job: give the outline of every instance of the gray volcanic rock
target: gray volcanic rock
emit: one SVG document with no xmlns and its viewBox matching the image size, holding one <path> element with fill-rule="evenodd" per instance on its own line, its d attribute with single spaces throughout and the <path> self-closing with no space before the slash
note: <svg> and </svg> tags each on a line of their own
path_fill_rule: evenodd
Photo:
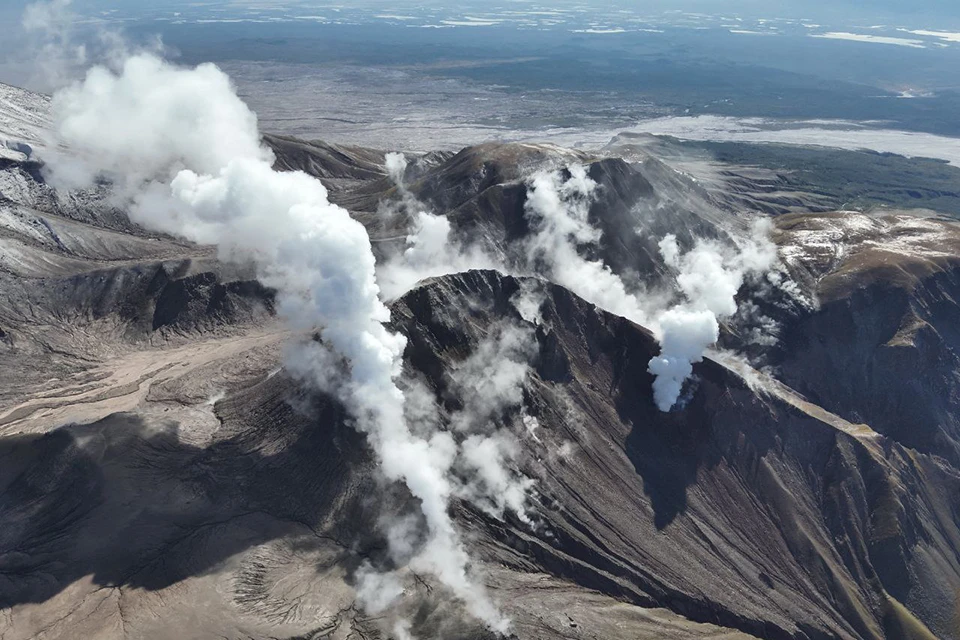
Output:
<svg viewBox="0 0 960 640">
<path fill-rule="evenodd" d="M 445 215 L 450 221 L 455 235 L 466 243 L 479 245 L 517 265 L 524 263 L 520 241 L 531 232 L 524 209 L 528 179 L 538 171 L 563 169 L 569 163 L 584 164 L 590 177 L 598 184 L 597 196 L 589 211 L 590 222 L 604 233 L 596 254 L 616 273 L 653 282 L 664 273 L 657 243 L 668 233 L 676 234 L 680 247 L 690 248 L 696 238 L 727 237 L 729 228 L 740 228 L 741 222 L 735 210 L 725 209 L 705 193 L 696 192 L 692 181 L 659 162 L 629 163 L 620 157 L 591 155 L 546 144 L 490 143 L 467 148 L 452 156 L 433 156 L 409 167 L 405 179 L 409 192 L 432 213 Z M 337 201 L 350 208 L 371 231 L 372 238 L 402 241 L 410 230 L 411 221 L 404 216 L 386 219 L 376 214 L 382 202 L 400 199 L 394 185 L 385 177 L 356 188 L 353 196 L 335 195 Z"/>
<path fill-rule="evenodd" d="M 928 602 L 946 604 L 960 581 L 955 555 L 958 477 L 936 461 L 870 432 L 824 416 L 709 359 L 697 368 L 698 389 L 683 410 L 664 415 L 653 406 L 646 363 L 658 346 L 646 330 L 587 304 L 560 287 L 544 284 L 543 323 L 533 328 L 537 351 L 524 393 L 527 410 L 540 422 L 537 432 L 529 433 L 514 412 L 499 418 L 521 443 L 520 469 L 535 482 L 534 527 L 457 507 L 457 516 L 498 600 L 517 622 L 516 638 L 574 638 L 617 602 L 604 638 L 724 637 L 807 638 L 932 637 L 898 635 L 896 624 L 923 626 L 903 610 L 899 598 L 919 595 Z M 374 525 L 383 495 L 394 508 L 410 498 L 379 488 L 362 438 L 343 424 L 343 412 L 330 400 L 305 394 L 282 375 L 269 375 L 276 359 L 247 354 L 250 368 L 225 371 L 226 360 L 155 384 L 133 414 L 109 414 L 95 422 L 7 440 L 0 507 L 5 516 L 3 601 L 10 610 L 10 637 L 27 637 L 39 630 L 28 621 L 79 616 L 93 629 L 121 637 L 156 637 L 160 617 L 173 638 L 189 601 L 207 603 L 191 634 L 205 637 L 243 628 L 252 637 L 300 637 L 329 627 L 375 632 L 377 624 L 352 608 L 351 574 L 365 557 L 376 562 L 383 547 Z M 520 282 L 493 272 L 469 272 L 426 282 L 394 304 L 395 326 L 408 335 L 407 374 L 419 376 L 444 406 L 454 409 L 463 402 L 447 375 L 502 323 L 524 324 L 511 303 Z M 486 638 L 476 625 L 462 623 L 434 585 L 422 592 L 418 637 Z M 207 405 L 190 390 L 215 370 L 226 397 Z M 50 627 L 51 637 L 65 637 L 71 624 Z M 552 609 L 567 597 L 577 603 L 571 609 Z M 929 607 L 924 620 L 936 628 L 939 621 Z"/>
<path fill-rule="evenodd" d="M 642 606 L 663 606 L 691 620 L 716 623 L 764 638 L 898 637 L 899 598 L 921 604 L 925 620 L 940 621 L 935 606 L 948 606 L 960 580 L 960 566 L 952 552 L 960 533 L 953 517 L 960 500 L 957 474 L 934 458 L 919 456 L 870 432 L 805 409 L 709 360 L 696 369 L 697 389 L 684 409 L 663 415 L 652 403 L 646 363 L 659 349 L 649 333 L 625 320 L 600 312 L 559 287 L 545 285 L 548 293 L 537 337 L 539 352 L 538 371 L 527 388 L 527 406 L 543 427 L 536 440 L 526 439 L 524 470 L 537 480 L 539 529 L 532 532 L 516 526 L 499 527 L 489 553 L 500 561 L 553 574 Z M 488 272 L 472 272 L 427 283 L 398 302 L 401 315 L 418 323 L 405 331 L 410 338 L 409 362 L 425 371 L 439 371 L 444 354 L 459 354 L 506 314 L 518 284 Z M 926 493 L 919 478 L 936 479 L 942 491 Z M 466 320 L 452 309 L 470 309 Z"/>
<path fill-rule="evenodd" d="M 0 369 L 0 397 L 6 409 L 17 399 L 29 398 L 44 381 L 57 382 L 71 375 L 79 375 L 107 357 L 155 345 L 176 344 L 216 336 L 238 335 L 273 322 L 273 293 L 245 274 L 200 261 L 185 260 L 125 266 L 85 272 L 70 276 L 31 279 L 13 278 L 0 274 L 4 296 L 0 303 L 0 355 L 6 365 Z M 0 425 L 8 422 L 8 411 L 0 412 Z"/>
<path fill-rule="evenodd" d="M 47 184 L 43 164 L 37 160 L 29 159 L 19 161 L 0 159 L 0 208 L 13 210 L 52 215 L 99 227 L 126 232 L 138 232 L 143 235 L 152 236 L 131 223 L 125 212 L 109 201 L 110 194 L 109 185 L 103 184 L 93 189 L 65 192 L 57 191 Z"/>
<path fill-rule="evenodd" d="M 876 215 L 819 212 L 818 201 L 796 196 L 773 233 L 792 285 L 769 291 L 758 285 L 740 295 L 780 325 L 777 343 L 752 343 L 734 318 L 725 329 L 722 343 L 746 353 L 761 371 L 729 353 L 715 352 L 699 364 L 676 410 L 663 414 L 653 404 L 648 362 L 660 349 L 650 332 L 547 282 L 475 270 L 425 281 L 391 304 L 392 328 L 405 334 L 404 385 L 416 384 L 436 403 L 444 426 L 473 399 L 456 378 L 470 357 L 503 331 L 521 332 L 530 357 L 520 407 L 500 408 L 488 420 L 517 441 L 516 470 L 533 481 L 526 520 L 454 501 L 450 509 L 488 592 L 511 620 L 514 639 L 960 639 L 960 435 L 957 259 L 960 243 L 956 224 L 907 212 Z M 218 263 L 211 249 L 142 231 L 110 204 L 107 190 L 63 195 L 49 189 L 41 166 L 19 150 L 0 165 L 0 633 L 5 638 L 389 638 L 390 617 L 365 615 L 357 600 L 357 570 L 363 563 L 391 571 L 381 519 L 418 511 L 407 490 L 384 482 L 365 442 L 335 399 L 304 387 L 281 367 L 289 334 L 273 316 L 273 293 L 256 282 L 251 267 Z M 511 257 L 527 237 L 524 181 L 533 171 L 579 161 L 601 187 L 589 218 L 604 234 L 597 256 L 623 274 L 656 281 L 662 270 L 655 242 L 670 231 L 686 246 L 701 237 L 721 237 L 742 225 L 743 193 L 770 187 L 738 172 L 739 196 L 724 197 L 724 180 L 707 184 L 626 141 L 595 156 L 546 145 L 480 145 L 459 152 L 410 157 L 405 180 L 414 196 L 450 219 L 457 234 Z M 385 173 L 383 152 L 267 136 L 279 167 L 312 173 L 382 242 L 403 241 L 410 221 L 381 204 L 400 195 Z M 493 639 L 438 582 L 404 568 L 401 613 L 417 638 Z M 519 292 L 535 291 L 542 302 L 536 322 L 515 307 Z M 0 122 L 9 129 L 41 123 L 20 113 Z"/>
<path fill-rule="evenodd" d="M 30 158 L 33 154 L 34 149 L 44 146 L 45 133 L 50 123 L 50 97 L 22 89 L 0 82 L 0 161 L 9 160 L 19 161 Z"/>
<path fill-rule="evenodd" d="M 960 462 L 960 334 L 957 330 L 960 312 L 960 225 L 949 221 L 904 214 L 879 216 L 854 215 L 788 216 L 777 219 L 780 244 L 796 275 L 819 304 L 815 309 L 786 321 L 782 342 L 771 361 L 779 367 L 782 380 L 817 403 L 853 421 L 867 423 L 880 432 L 913 449 L 945 458 L 956 467 Z"/>
<path fill-rule="evenodd" d="M 362 181 L 383 177 L 384 153 L 364 148 L 329 144 L 322 141 L 314 141 L 308 142 L 286 136 L 265 135 L 262 141 L 274 151 L 276 158 L 276 168 L 280 170 L 293 171 L 300 171 L 328 180 L 345 180 Z"/>
</svg>

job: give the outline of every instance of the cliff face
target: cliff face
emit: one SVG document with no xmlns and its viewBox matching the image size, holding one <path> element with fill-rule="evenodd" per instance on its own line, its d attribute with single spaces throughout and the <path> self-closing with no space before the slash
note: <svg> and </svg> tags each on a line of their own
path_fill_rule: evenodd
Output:
<svg viewBox="0 0 960 640">
<path fill-rule="evenodd" d="M 721 633 L 768 638 L 902 638 L 898 625 L 921 627 L 902 606 L 945 630 L 960 571 L 954 551 L 960 538 L 955 519 L 960 481 L 947 465 L 789 397 L 783 390 L 746 379 L 712 359 L 697 367 L 697 389 L 684 409 L 664 415 L 652 403 L 646 363 L 658 347 L 646 330 L 595 308 L 561 288 L 544 283 L 540 324 L 524 322 L 512 304 L 521 282 L 492 272 L 469 272 L 427 282 L 394 304 L 395 325 L 409 337 L 406 366 L 445 407 L 456 408 L 468 401 L 450 382 L 449 373 L 504 325 L 527 330 L 535 345 L 524 393 L 525 413 L 540 425 L 532 432 L 515 409 L 497 417 L 520 443 L 519 470 L 535 481 L 530 525 L 458 507 L 458 518 L 520 637 L 572 637 L 596 624 L 606 637 L 708 637 Z M 207 601 L 198 629 L 209 634 L 239 627 L 289 638 L 313 629 L 309 621 L 325 617 L 360 630 L 377 626 L 349 607 L 353 570 L 383 549 L 374 524 L 380 512 L 376 475 L 361 437 L 345 425 L 335 402 L 299 390 L 283 375 L 269 375 L 277 356 L 268 343 L 250 343 L 202 363 L 180 354 L 180 372 L 158 374 L 134 413 L 111 414 L 91 423 L 5 439 L 3 494 L 5 563 L 4 604 L 15 614 L 12 630 L 18 638 L 32 628 L 26 621 L 69 617 L 69 609 L 86 610 L 90 630 L 128 624 L 128 634 L 153 635 L 158 615 L 173 634 L 191 599 Z M 452 612 L 433 586 L 425 594 L 421 636 L 478 637 L 480 628 L 443 622 Z M 643 614 L 659 616 L 658 623 L 629 623 Z M 208 394 L 219 387 L 226 397 L 208 402 Z M 53 625 L 54 637 L 73 627 Z M 554 611 L 551 602 L 576 602 Z"/>
<path fill-rule="evenodd" d="M 759 637 L 898 637 L 897 601 L 930 603 L 922 609 L 933 620 L 951 608 L 955 586 L 943 589 L 933 584 L 957 584 L 960 568 L 952 551 L 957 542 L 957 474 L 937 460 L 908 451 L 892 440 L 807 407 L 759 381 L 749 381 L 711 359 L 696 369 L 697 389 L 684 409 L 667 414 L 657 411 L 649 396 L 651 377 L 645 366 L 658 347 L 646 330 L 595 309 L 561 288 L 548 285 L 542 323 L 537 329 L 538 361 L 527 391 L 527 408 L 542 426 L 535 438 L 525 437 L 524 472 L 537 479 L 539 530 L 495 524 L 488 554 L 519 569 L 529 566 L 645 607 L 665 607 L 696 622 L 711 622 Z M 409 361 L 423 371 L 447 369 L 435 362 L 478 342 L 501 319 L 516 283 L 488 272 L 473 272 L 428 283 L 398 302 L 405 331 L 411 338 Z M 942 491 L 927 492 L 921 485 L 935 476 Z M 471 308 L 469 319 L 448 310 Z"/>
<path fill-rule="evenodd" d="M 941 457 L 955 466 L 960 460 L 960 426 L 958 422 L 958 356 L 960 349 L 956 327 L 960 314 L 956 299 L 960 289 L 960 234 L 954 224 L 902 215 L 872 219 L 862 215 L 786 217 L 778 220 L 784 252 L 793 257 L 797 272 L 821 303 L 816 311 L 790 320 L 784 336 L 783 353 L 777 360 L 784 381 L 813 400 L 851 420 L 870 424 L 874 429 L 917 451 Z M 813 236 L 836 238 L 820 256 L 801 248 Z"/>
<path fill-rule="evenodd" d="M 773 236 L 795 292 L 741 291 L 780 327 L 776 342 L 753 344 L 729 322 L 721 343 L 749 355 L 751 363 L 719 351 L 699 363 L 677 409 L 663 414 L 653 403 L 648 362 L 660 349 L 649 330 L 596 307 L 556 284 L 489 271 L 467 271 L 424 281 L 391 304 L 392 328 L 408 337 L 403 376 L 435 404 L 444 430 L 478 393 L 456 381 L 471 357 L 506 332 L 520 337 L 525 370 L 518 398 L 485 417 L 515 441 L 514 470 L 531 481 L 526 519 L 453 501 L 452 511 L 479 573 L 519 639 L 960 638 L 960 477 L 958 264 L 960 233 L 952 222 L 915 216 L 807 213 L 777 217 Z M 357 602 L 358 570 L 365 563 L 390 570 L 380 519 L 415 506 L 406 492 L 383 481 L 366 443 L 334 398 L 306 388 L 281 366 L 290 335 L 273 315 L 273 293 L 255 282 L 251 269 L 220 264 L 209 249 L 142 232 L 98 193 L 56 194 L 31 159 L 11 156 L 0 170 L 0 565 L 0 634 L 10 638 L 361 638 L 390 637 L 382 618 L 365 614 Z M 524 176 L 538 168 L 581 162 L 600 186 L 589 220 L 604 234 L 594 256 L 619 273 L 658 283 L 665 271 L 655 243 L 671 231 L 684 247 L 701 237 L 723 238 L 743 225 L 731 203 L 656 158 L 596 157 L 543 145 L 485 145 L 411 160 L 405 178 L 412 195 L 451 220 L 454 233 L 517 260 L 527 233 Z M 376 151 L 268 137 L 280 167 L 317 174 L 381 243 L 403 242 L 410 220 L 381 211 L 379 203 L 399 196 Z M 406 571 L 402 611 L 418 638 L 493 638 L 438 583 Z"/>
</svg>

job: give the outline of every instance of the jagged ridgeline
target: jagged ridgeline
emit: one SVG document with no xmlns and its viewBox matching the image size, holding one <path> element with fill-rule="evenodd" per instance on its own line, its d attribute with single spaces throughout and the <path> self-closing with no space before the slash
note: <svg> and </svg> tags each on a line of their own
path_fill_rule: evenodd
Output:
<svg viewBox="0 0 960 640">
<path fill-rule="evenodd" d="M 680 256 L 720 256 L 726 274 L 751 231 L 747 194 L 771 192 L 739 171 L 734 194 L 723 180 L 682 170 L 634 141 L 593 154 L 534 144 L 493 144 L 391 160 L 381 151 L 267 136 L 275 170 L 313 175 L 369 234 L 379 277 L 396 276 L 385 330 L 406 339 L 395 380 L 405 399 L 403 419 L 417 439 L 446 434 L 458 453 L 447 469 L 446 513 L 467 559 L 464 586 L 416 557 L 433 535 L 415 488 L 384 476 L 381 455 L 357 427 L 358 408 L 343 391 L 351 364 L 320 348 L 331 343 L 322 328 L 291 325 L 276 288 L 264 285 L 255 260 L 231 261 L 211 247 L 139 226 L 103 184 L 57 192 L 48 184 L 39 131 L 49 126 L 44 98 L 3 86 L 0 211 L 0 631 L 6 638 L 517 638 L 521 639 L 960 638 L 960 422 L 960 332 L 960 228 L 929 213 L 890 209 L 866 213 L 824 211 L 823 199 L 791 191 L 788 214 L 771 217 L 764 237 L 776 247 L 776 261 L 758 274 L 740 273 L 734 314 L 716 314 L 718 344 L 702 356 L 669 412 L 656 404 L 650 362 L 663 351 L 656 310 L 698 304 L 683 283 Z M 559 237 L 583 264 L 598 264 L 596 281 L 557 283 L 564 265 L 545 258 L 546 240 Z M 650 325 L 603 308 L 600 283 L 613 277 L 650 312 Z M 529 204 L 535 175 L 551 176 L 566 218 L 549 218 Z M 326 358 L 324 381 L 303 377 L 304 352 Z M 480 588 L 504 626 L 483 619 L 469 588 Z M 558 236 L 544 236 L 548 221 L 577 223 Z M 678 260 L 666 260 L 663 238 L 674 236 Z"/>
</svg>

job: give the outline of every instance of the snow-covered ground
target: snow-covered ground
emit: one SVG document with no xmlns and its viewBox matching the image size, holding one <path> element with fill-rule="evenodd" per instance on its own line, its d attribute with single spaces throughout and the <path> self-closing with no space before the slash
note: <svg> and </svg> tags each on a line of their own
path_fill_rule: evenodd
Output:
<svg viewBox="0 0 960 640">
<path fill-rule="evenodd" d="M 851 150 L 871 150 L 879 152 L 889 152 L 909 157 L 927 157 L 941 159 L 960 167 L 960 139 L 927 133 L 878 128 L 872 123 L 832 120 L 785 121 L 759 118 L 739 118 L 722 116 L 705 115 L 656 118 L 643 122 L 627 131 L 673 136 L 684 140 L 757 143 L 776 143 L 808 146 L 809 145 Z"/>
<path fill-rule="evenodd" d="M 44 132 L 50 128 L 50 97 L 0 83 L 0 159 L 22 160 L 31 155 L 33 149 L 44 146 Z"/>
</svg>

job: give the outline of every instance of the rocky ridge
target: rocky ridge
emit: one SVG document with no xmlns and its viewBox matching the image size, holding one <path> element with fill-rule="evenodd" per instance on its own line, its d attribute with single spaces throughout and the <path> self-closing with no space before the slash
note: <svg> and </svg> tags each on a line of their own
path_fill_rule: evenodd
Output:
<svg viewBox="0 0 960 640">
<path fill-rule="evenodd" d="M 665 415 L 653 406 L 647 362 L 659 349 L 648 330 L 587 303 L 560 286 L 484 270 L 427 280 L 392 304 L 393 326 L 409 338 L 404 367 L 449 412 L 466 402 L 449 375 L 486 339 L 508 325 L 530 333 L 533 349 L 522 406 L 496 418 L 520 443 L 517 468 L 534 481 L 530 524 L 455 505 L 456 516 L 492 594 L 512 620 L 516 638 L 958 638 L 960 550 L 957 401 L 957 225 L 904 211 L 873 215 L 811 210 L 774 218 L 774 237 L 796 290 L 791 298 L 744 290 L 779 327 L 775 344 L 752 344 L 731 321 L 721 345 L 750 355 L 750 364 L 721 351 L 697 365 L 686 405 Z M 388 567 L 376 521 L 382 511 L 401 508 L 411 498 L 382 485 L 367 449 L 334 399 L 303 389 L 281 369 L 286 332 L 272 316 L 272 295 L 242 269 L 219 264 L 210 250 L 141 231 L 101 194 L 54 194 L 34 159 L 8 157 L 0 171 L 0 289 L 0 357 L 3 361 L 0 493 L 0 628 L 7 637 L 145 637 L 384 638 L 382 625 L 355 604 L 355 575 L 363 560 Z M 656 158 L 594 156 L 543 145 L 485 145 L 411 160 L 405 182 L 419 200 L 450 219 L 455 233 L 509 257 L 526 233 L 524 175 L 532 167 L 582 161 L 602 189 L 589 217 L 604 232 L 597 256 L 619 273 L 653 281 L 663 273 L 655 242 L 668 230 L 687 246 L 697 237 L 724 237 L 742 224 L 732 203 Z M 380 152 L 268 137 L 279 167 L 316 174 L 378 239 L 401 244 L 410 222 L 399 215 L 384 220 L 380 203 L 398 197 Z M 405 610 L 417 637 L 490 638 L 425 576 L 407 574 Z M 514 303 L 522 286 L 542 295 L 538 321 L 525 320 Z"/>
</svg>

